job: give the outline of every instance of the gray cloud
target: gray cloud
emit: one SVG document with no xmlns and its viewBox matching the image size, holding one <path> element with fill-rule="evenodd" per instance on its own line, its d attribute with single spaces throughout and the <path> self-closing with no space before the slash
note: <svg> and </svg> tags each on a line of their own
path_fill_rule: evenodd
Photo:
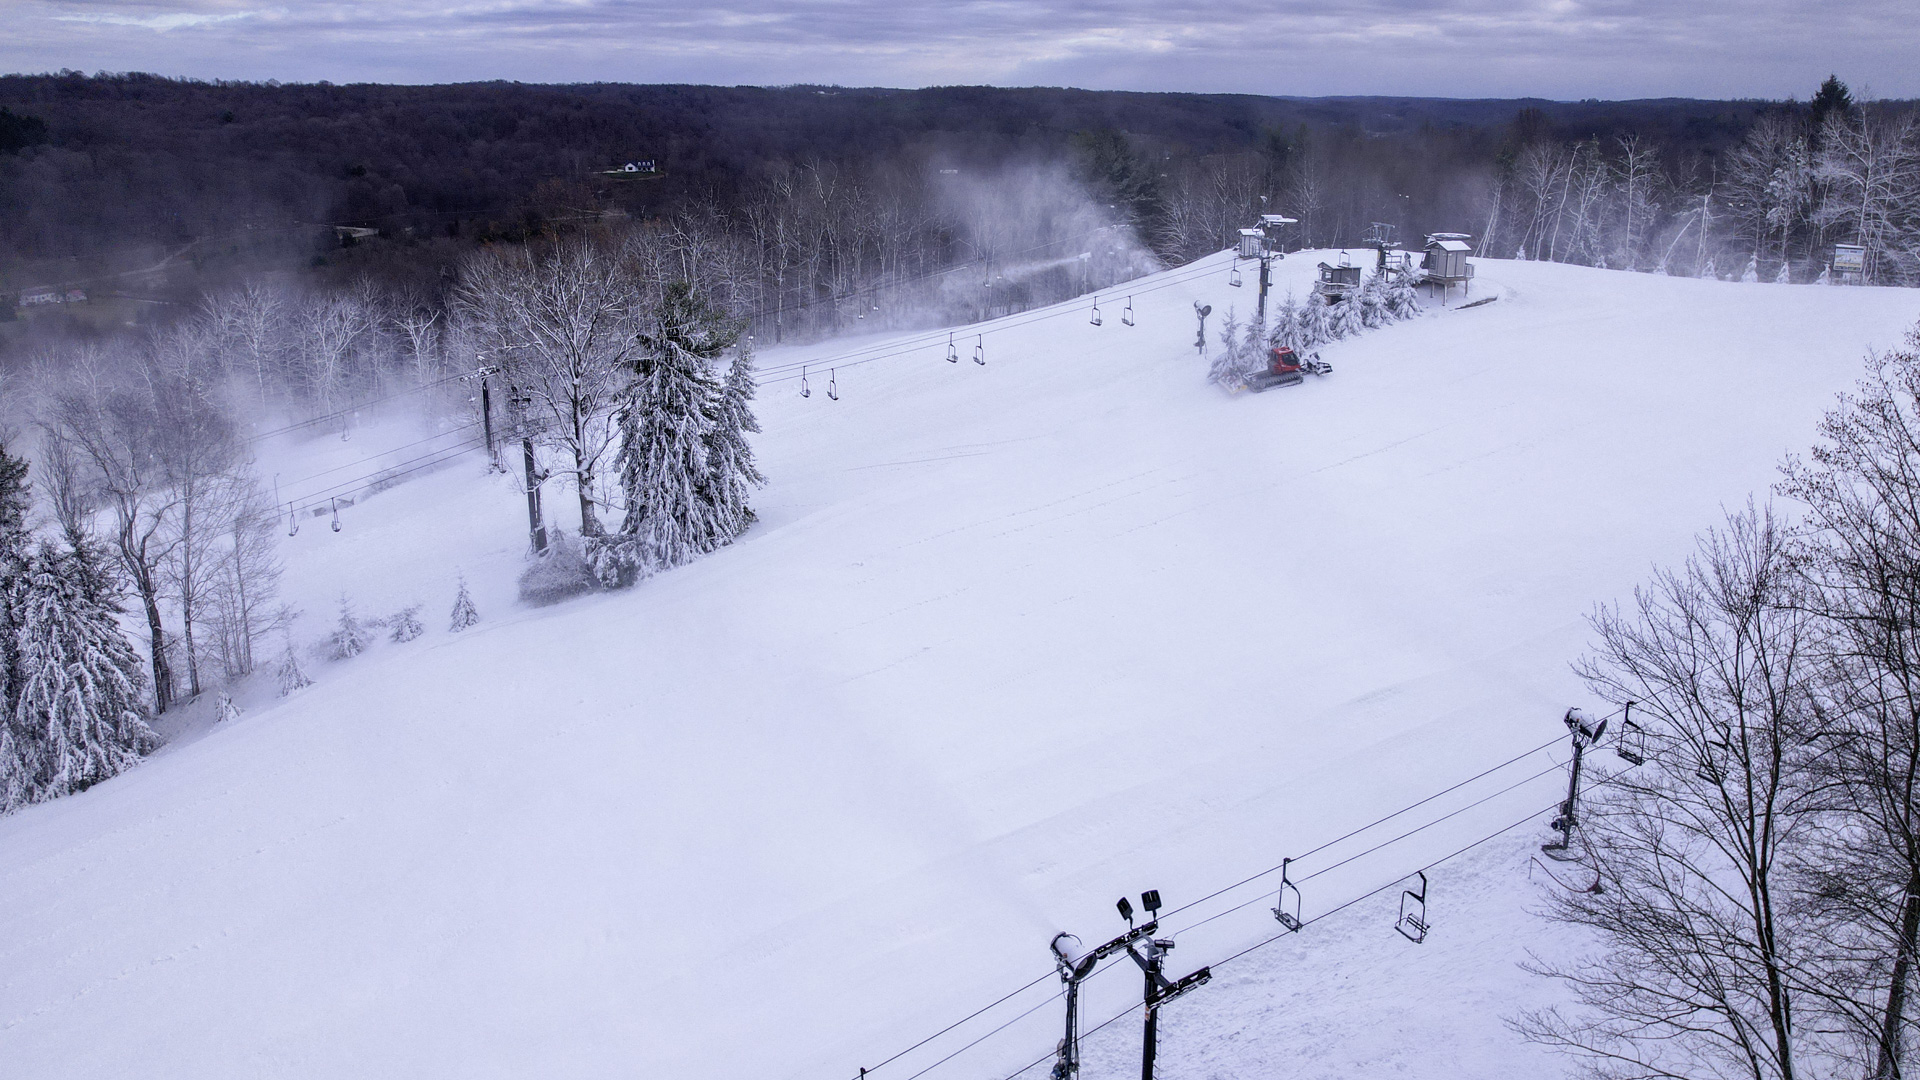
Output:
<svg viewBox="0 0 1920 1080">
<path fill-rule="evenodd" d="M 501 78 L 543 82 L 610 81 L 921 86 L 961 83 L 1294 94 L 1595 97 L 1803 97 L 1829 71 L 1879 96 L 1920 96 L 1920 24 L 1907 0 L 1746 0 L 1312 0 L 1092 0 L 1019 3 L 1000 0 L 906 3 L 869 0 L 729 0 L 715 5 L 647 0 L 369 0 L 12 0 L 0 70 L 136 70 L 210 78 L 408 82 L 444 82 Z"/>
</svg>

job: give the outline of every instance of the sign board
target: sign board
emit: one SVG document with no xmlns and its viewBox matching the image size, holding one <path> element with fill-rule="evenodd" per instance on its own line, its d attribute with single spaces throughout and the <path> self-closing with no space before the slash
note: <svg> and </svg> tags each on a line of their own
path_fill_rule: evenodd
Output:
<svg viewBox="0 0 1920 1080">
<path fill-rule="evenodd" d="M 1865 249 L 1861 245 L 1836 245 L 1832 265 L 1833 271 L 1863 273 L 1865 268 Z"/>
</svg>

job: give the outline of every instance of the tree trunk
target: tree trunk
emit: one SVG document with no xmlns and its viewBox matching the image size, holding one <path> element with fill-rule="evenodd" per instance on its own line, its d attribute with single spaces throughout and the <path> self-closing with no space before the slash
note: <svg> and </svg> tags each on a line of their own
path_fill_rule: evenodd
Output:
<svg viewBox="0 0 1920 1080">
<path fill-rule="evenodd" d="M 140 594 L 149 627 L 151 659 L 154 677 L 155 713 L 165 713 L 172 702 L 172 674 L 165 653 L 164 628 L 158 604 L 157 594 L 149 573 L 136 574 L 136 588 Z"/>
<path fill-rule="evenodd" d="M 1893 966 L 1874 1073 L 1875 1080 L 1898 1080 L 1901 1074 L 1902 1050 L 1902 1027 L 1904 1016 L 1906 992 L 1920 932 L 1920 861 L 1911 861 L 1913 869 L 1906 886 L 1897 952 Z"/>
</svg>

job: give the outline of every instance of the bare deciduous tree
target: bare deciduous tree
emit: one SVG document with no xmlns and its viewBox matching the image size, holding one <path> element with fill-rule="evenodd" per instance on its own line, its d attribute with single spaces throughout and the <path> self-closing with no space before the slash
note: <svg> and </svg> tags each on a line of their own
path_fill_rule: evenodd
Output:
<svg viewBox="0 0 1920 1080">
<path fill-rule="evenodd" d="M 1661 571 L 1627 611 L 1604 607 L 1592 619 L 1599 645 L 1580 670 L 1595 691 L 1615 701 L 1635 700 L 1640 714 L 1659 721 L 1662 749 L 1646 767 L 1619 774 L 1592 792 L 1580 829 L 1599 890 L 1556 893 L 1548 903 L 1551 918 L 1596 932 L 1599 950 L 1569 963 L 1536 962 L 1536 969 L 1570 986 L 1581 1008 L 1529 1012 L 1516 1024 L 1529 1038 L 1583 1054 L 1597 1075 L 1615 1077 L 1712 1077 L 1789 1080 L 1809 1073 L 1819 1042 L 1800 1025 L 1796 976 L 1805 944 L 1791 918 L 1782 856 L 1806 811 L 1797 752 L 1808 732 L 1812 704 L 1809 618 L 1798 606 L 1785 531 L 1768 511 L 1749 508 L 1703 539 L 1697 554 L 1680 571 Z"/>
</svg>

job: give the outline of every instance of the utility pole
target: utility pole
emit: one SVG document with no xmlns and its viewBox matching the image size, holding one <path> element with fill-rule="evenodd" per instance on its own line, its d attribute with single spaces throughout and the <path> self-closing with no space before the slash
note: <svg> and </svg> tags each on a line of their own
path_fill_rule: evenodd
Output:
<svg viewBox="0 0 1920 1080">
<path fill-rule="evenodd" d="M 1236 258 L 1257 258 L 1260 269 L 1258 291 L 1258 317 L 1261 324 L 1265 324 L 1267 300 L 1271 287 L 1271 264 L 1284 258 L 1281 230 L 1288 225 L 1297 224 L 1297 220 L 1278 214 L 1261 214 L 1258 229 L 1241 229 L 1241 239 Z"/>
<path fill-rule="evenodd" d="M 547 546 L 547 535 L 542 519 L 540 484 L 546 475 L 538 470 L 533 444 L 530 437 L 522 437 L 531 541 L 532 550 L 536 553 L 545 553 Z"/>
<path fill-rule="evenodd" d="M 525 419 L 525 412 L 530 399 L 510 383 L 508 389 L 508 403 L 513 426 L 521 435 L 525 481 L 525 490 L 528 506 L 531 551 L 539 555 L 546 551 L 548 540 L 542 517 L 540 485 L 547 475 L 539 469 L 530 430 Z"/>
<path fill-rule="evenodd" d="M 490 386 L 489 377 L 500 372 L 498 366 L 482 365 L 467 375 L 460 377 L 465 381 L 478 379 L 480 388 L 480 396 L 485 446 L 489 460 L 489 471 L 504 471 L 499 459 L 496 443 L 491 406 Z"/>
<path fill-rule="evenodd" d="M 1164 956 L 1176 946 L 1174 940 L 1149 937 L 1144 953 L 1129 944 L 1125 950 L 1145 974 L 1144 998 L 1145 1016 L 1141 1080 L 1154 1080 L 1154 1065 L 1157 1049 L 1157 1022 L 1159 1008 L 1166 1003 L 1208 982 L 1211 976 L 1210 967 L 1204 967 L 1176 981 L 1167 980 L 1162 971 Z M 1143 930 L 1150 934 L 1157 925 L 1157 913 L 1161 906 L 1158 890 L 1149 890 L 1141 895 L 1141 905 L 1153 918 Z M 1123 898 L 1116 904 L 1123 917 L 1132 923 L 1132 907 L 1127 899 Z"/>
<path fill-rule="evenodd" d="M 1570 846 L 1572 832 L 1577 823 L 1577 805 L 1584 750 L 1599 741 L 1608 724 L 1604 719 L 1595 724 L 1583 711 L 1571 707 L 1562 719 L 1572 737 L 1573 753 L 1569 774 L 1569 787 L 1567 796 L 1560 807 L 1559 815 L 1550 823 L 1550 827 L 1560 834 L 1559 839 L 1542 846 L 1542 852 L 1553 858 L 1564 861 L 1575 858 Z"/>
</svg>

